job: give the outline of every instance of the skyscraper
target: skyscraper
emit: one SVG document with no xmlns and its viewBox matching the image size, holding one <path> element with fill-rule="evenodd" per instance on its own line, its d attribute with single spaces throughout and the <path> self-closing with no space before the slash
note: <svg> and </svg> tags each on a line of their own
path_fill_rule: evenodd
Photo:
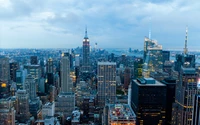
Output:
<svg viewBox="0 0 200 125">
<path fill-rule="evenodd" d="M 62 56 L 60 64 L 61 80 L 61 92 L 72 92 L 73 86 L 72 81 L 70 79 L 70 64 L 69 57 L 69 53 L 64 53 Z"/>
<path fill-rule="evenodd" d="M 18 105 L 18 112 L 16 113 L 16 117 L 18 121 L 22 122 L 26 122 L 29 118 L 30 117 L 29 108 L 29 95 L 26 90 L 19 90 L 17 91 Z"/>
<path fill-rule="evenodd" d="M 195 95 L 193 109 L 192 121 L 192 125 L 199 125 L 200 123 L 200 95 Z"/>
<path fill-rule="evenodd" d="M 175 125 L 179 124 L 182 125 L 191 125 L 192 121 L 192 113 L 193 109 L 194 95 L 197 94 L 197 84 L 198 76 L 195 70 L 195 68 L 184 68 L 182 67 L 180 72 L 179 81 L 177 84 L 176 89 L 175 104 L 173 105 L 173 109 L 172 124 Z"/>
<path fill-rule="evenodd" d="M 36 99 L 36 83 L 33 77 L 29 74 L 28 75 L 26 78 L 25 83 L 25 89 L 29 95 L 29 99 L 32 100 Z"/>
<path fill-rule="evenodd" d="M 133 80 L 132 83 L 131 88 L 132 86 L 132 94 L 131 105 L 133 109 L 137 116 L 137 121 L 136 125 L 165 125 L 166 115 L 166 85 L 161 83 L 160 82 L 155 80 L 152 78 L 138 78 L 137 80 Z"/>
<path fill-rule="evenodd" d="M 175 102 L 173 106 L 172 117 L 172 125 L 180 124 L 183 125 L 191 125 L 192 123 L 192 115 L 193 109 L 194 97 L 193 96 L 198 93 L 197 83 L 198 81 L 198 74 L 196 73 L 195 66 L 195 55 L 190 55 L 188 54 L 187 43 L 187 37 L 188 31 L 186 27 L 186 29 L 185 46 L 183 54 L 177 55 L 176 54 L 177 59 L 175 63 L 175 70 L 179 72 L 178 77 L 178 82 L 176 85 L 176 91 Z"/>
<path fill-rule="evenodd" d="M 105 106 L 105 103 L 115 103 L 116 95 L 116 63 L 114 62 L 98 62 L 97 72 L 98 78 L 98 83 L 97 87 L 98 95 L 98 102 L 99 106 Z"/>
<path fill-rule="evenodd" d="M 38 63 L 38 61 L 37 56 L 31 56 L 30 59 L 31 65 L 37 65 Z"/>
<path fill-rule="evenodd" d="M 10 79 L 14 81 L 15 83 L 16 81 L 16 72 L 19 67 L 17 62 L 11 62 L 10 65 Z"/>
<path fill-rule="evenodd" d="M 157 41 L 148 39 L 149 38 L 145 38 L 144 47 L 144 59 L 143 72 L 143 76 L 145 77 L 149 77 L 150 73 L 151 72 L 162 71 L 163 67 L 163 61 L 162 50 L 162 46 L 157 43 Z"/>
<path fill-rule="evenodd" d="M 90 65 L 89 61 L 90 53 L 90 43 L 89 39 L 87 35 L 87 27 L 85 31 L 85 36 L 83 40 L 83 50 L 82 54 L 83 56 L 82 71 L 86 72 L 84 71 L 90 71 Z"/>
<path fill-rule="evenodd" d="M 15 125 L 15 111 L 13 105 L 13 104 L 10 98 L 6 98 L 8 99 L 0 99 L 0 124 L 3 125 Z"/>
<path fill-rule="evenodd" d="M 4 81 L 4 82 L 8 83 L 10 79 L 10 71 L 9 58 L 2 56 L 0 56 L 0 80 Z"/>
</svg>

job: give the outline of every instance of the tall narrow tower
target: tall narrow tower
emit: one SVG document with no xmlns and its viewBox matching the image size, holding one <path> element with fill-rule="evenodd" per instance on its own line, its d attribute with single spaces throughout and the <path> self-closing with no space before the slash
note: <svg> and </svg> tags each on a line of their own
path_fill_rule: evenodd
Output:
<svg viewBox="0 0 200 125">
<path fill-rule="evenodd" d="M 188 28 L 186 26 L 186 30 L 185 43 L 184 54 L 187 54 L 188 52 L 187 44 L 188 36 Z"/>
<path fill-rule="evenodd" d="M 83 40 L 83 54 L 82 52 L 83 56 L 82 71 L 90 71 L 89 59 L 90 51 L 90 46 L 89 39 L 87 35 L 87 28 L 86 26 L 85 32 L 85 36 Z"/>
<path fill-rule="evenodd" d="M 70 80 L 70 66 L 69 53 L 65 53 L 62 55 L 60 68 L 61 74 L 61 92 L 67 93 L 71 93 L 72 91 L 73 84 L 72 83 Z"/>
</svg>

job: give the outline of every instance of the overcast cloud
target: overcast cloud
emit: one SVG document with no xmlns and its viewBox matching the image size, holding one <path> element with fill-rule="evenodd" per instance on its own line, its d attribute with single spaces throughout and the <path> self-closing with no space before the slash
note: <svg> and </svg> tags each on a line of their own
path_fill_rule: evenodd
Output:
<svg viewBox="0 0 200 125">
<path fill-rule="evenodd" d="M 137 48 L 142 49 L 143 46 L 144 36 L 148 36 L 149 28 L 151 26 L 152 38 L 157 40 L 159 44 L 163 45 L 163 49 L 181 49 L 184 47 L 185 33 L 185 27 L 188 25 L 189 30 L 188 35 L 188 44 L 189 50 L 194 49 L 200 49 L 200 43 L 199 41 L 200 37 L 200 2 L 197 0 L 192 0 L 188 1 L 184 0 L 168 0 L 164 3 L 163 0 L 103 0 L 99 1 L 89 0 L 0 0 L 0 47 L 5 48 L 71 48 L 79 46 L 82 46 L 82 41 L 86 24 L 88 28 L 88 34 L 92 47 L 97 41 L 98 47 L 105 48 Z"/>
</svg>

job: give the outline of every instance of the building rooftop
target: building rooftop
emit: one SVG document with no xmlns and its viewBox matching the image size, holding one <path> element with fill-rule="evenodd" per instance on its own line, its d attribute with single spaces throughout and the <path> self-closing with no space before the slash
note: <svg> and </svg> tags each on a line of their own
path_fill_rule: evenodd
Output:
<svg viewBox="0 0 200 125">
<path fill-rule="evenodd" d="M 127 121 L 125 120 L 129 121 L 136 120 L 136 116 L 131 107 L 127 104 L 110 104 L 108 105 L 109 109 L 109 113 L 108 113 L 110 117 L 111 120 L 114 121 L 121 121 L 119 120 Z"/>
<path fill-rule="evenodd" d="M 116 62 L 98 62 L 98 65 L 116 65 Z"/>
<path fill-rule="evenodd" d="M 152 78 L 139 78 L 135 80 L 132 80 L 139 86 L 166 86 L 166 85 Z"/>
</svg>

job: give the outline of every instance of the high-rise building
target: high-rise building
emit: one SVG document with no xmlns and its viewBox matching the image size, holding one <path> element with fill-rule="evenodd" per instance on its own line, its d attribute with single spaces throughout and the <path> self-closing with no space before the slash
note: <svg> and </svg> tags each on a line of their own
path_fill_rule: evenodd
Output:
<svg viewBox="0 0 200 125">
<path fill-rule="evenodd" d="M 166 62 L 164 61 L 169 61 L 170 59 L 170 51 L 162 51 L 163 60 L 163 64 Z"/>
<path fill-rule="evenodd" d="M 197 84 L 198 76 L 195 70 L 195 68 L 184 68 L 182 67 L 180 72 L 179 79 L 178 84 L 177 82 L 176 90 L 175 103 L 173 106 L 172 123 L 172 125 L 178 125 L 176 124 L 185 125 L 191 125 L 192 121 L 192 116 L 193 106 L 194 98 L 193 96 L 198 93 L 197 88 Z"/>
<path fill-rule="evenodd" d="M 178 125 L 176 124 L 185 125 L 191 125 L 192 123 L 192 116 L 194 99 L 193 95 L 198 94 L 197 82 L 198 84 L 198 75 L 195 69 L 195 55 L 190 55 L 188 54 L 187 43 L 187 37 L 188 31 L 186 27 L 186 33 L 185 42 L 184 53 L 180 55 L 176 55 L 175 70 L 178 71 L 178 81 L 176 85 L 176 90 L 175 103 L 173 104 L 172 119 L 172 125 Z"/>
<path fill-rule="evenodd" d="M 0 99 L 0 124 L 3 125 L 15 125 L 15 111 L 13 105 L 13 104 L 10 98 L 6 98 L 8 99 Z"/>
<path fill-rule="evenodd" d="M 157 41 L 153 40 L 152 40 L 145 38 L 146 39 L 145 42 L 144 49 L 145 47 L 144 54 L 144 60 L 143 71 L 143 75 L 144 77 L 148 77 L 150 76 L 150 72 L 161 71 L 162 71 L 163 67 L 163 61 L 162 50 L 162 46 L 157 43 Z"/>
<path fill-rule="evenodd" d="M 2 56 L 0 56 L 0 80 L 3 81 L 8 84 L 8 83 L 10 79 L 10 71 L 9 58 Z"/>
<path fill-rule="evenodd" d="M 113 104 L 111 103 L 115 103 L 116 99 L 116 63 L 114 62 L 98 62 L 97 72 L 98 78 L 98 83 L 97 87 L 98 95 L 98 102 L 99 106 L 105 106 L 105 102 L 106 104 L 107 102 Z"/>
<path fill-rule="evenodd" d="M 166 99 L 166 125 L 171 125 L 172 112 L 172 108 L 174 101 L 175 103 L 175 98 L 176 84 L 176 80 L 172 78 L 167 78 L 165 79 L 161 82 L 165 84 L 167 88 Z"/>
<path fill-rule="evenodd" d="M 66 92 L 64 93 L 72 92 L 73 86 L 73 84 L 70 78 L 70 64 L 69 57 L 69 53 L 63 53 L 60 64 L 60 68 L 61 80 L 61 92 Z"/>
<path fill-rule="evenodd" d="M 33 77 L 29 74 L 28 75 L 26 78 L 25 83 L 25 89 L 29 95 L 29 99 L 32 100 L 34 100 L 36 97 L 36 83 Z"/>
<path fill-rule="evenodd" d="M 31 55 L 30 60 L 31 65 L 37 65 L 38 63 L 38 61 L 37 56 L 32 56 Z"/>
<path fill-rule="evenodd" d="M 15 82 L 16 82 L 16 72 L 19 67 L 18 63 L 16 62 L 11 62 L 10 65 L 10 79 Z"/>
<path fill-rule="evenodd" d="M 41 69 L 40 65 L 25 65 L 24 68 L 27 69 L 27 74 L 31 74 L 31 75 L 34 79 L 36 83 L 36 92 L 38 92 L 38 86 L 40 81 L 41 75 Z"/>
<path fill-rule="evenodd" d="M 136 58 L 134 61 L 134 76 L 135 80 L 137 78 L 142 78 L 142 73 L 143 63 L 143 59 L 141 58 Z"/>
<path fill-rule="evenodd" d="M 200 95 L 195 95 L 194 100 L 193 110 L 192 119 L 192 124 L 190 125 L 199 125 L 200 123 Z"/>
<path fill-rule="evenodd" d="M 166 115 L 166 85 L 161 83 L 160 82 L 155 80 L 152 78 L 138 78 L 137 80 L 133 80 L 132 83 L 131 88 L 132 86 L 132 92 L 131 105 L 133 109 L 137 116 L 137 125 L 165 125 Z"/>
<path fill-rule="evenodd" d="M 24 89 L 25 77 L 26 79 L 27 71 L 26 70 L 18 69 L 16 72 L 16 79 L 17 89 L 22 89 L 20 90 Z"/>
<path fill-rule="evenodd" d="M 30 116 L 29 109 L 29 96 L 26 90 L 19 90 L 17 91 L 18 105 L 18 112 L 16 114 L 16 119 L 20 122 L 24 123 L 28 120 Z"/>
<path fill-rule="evenodd" d="M 87 35 L 87 27 L 85 31 L 85 36 L 83 40 L 83 53 L 82 51 L 83 58 L 82 67 L 82 71 L 86 72 L 84 71 L 90 71 L 90 64 L 89 60 L 90 56 L 90 43 L 89 39 Z"/>
<path fill-rule="evenodd" d="M 181 68 L 181 67 L 188 68 L 186 67 L 192 68 L 190 67 L 195 68 L 195 55 L 189 55 L 188 52 L 187 44 L 188 36 L 188 30 L 186 27 L 185 45 L 183 54 L 178 54 L 176 55 L 175 68 L 176 71 L 180 72 Z"/>
<path fill-rule="evenodd" d="M 53 73 L 53 59 L 51 58 L 49 58 L 47 64 L 47 73 Z"/>
<path fill-rule="evenodd" d="M 75 108 L 75 94 L 71 93 L 62 93 L 64 92 L 60 93 L 55 101 L 55 113 L 58 115 L 64 115 L 65 118 L 69 117 L 70 115 L 71 117 L 72 112 Z"/>
<path fill-rule="evenodd" d="M 78 67 L 80 66 L 80 56 L 81 55 L 77 54 L 75 56 L 75 66 Z"/>
<path fill-rule="evenodd" d="M 128 87 L 130 83 L 131 75 L 130 68 L 125 68 L 124 73 L 124 83 L 123 87 L 127 90 L 128 90 Z"/>
<path fill-rule="evenodd" d="M 8 58 L 4 56 L 0 56 L 0 98 L 4 97 L 8 97 L 9 95 L 9 89 L 10 73 L 9 62 L 9 58 Z"/>
<path fill-rule="evenodd" d="M 136 116 L 134 112 L 130 106 L 131 105 L 125 104 L 107 104 L 104 109 L 103 119 L 103 123 L 101 124 L 106 125 L 136 125 Z"/>
</svg>

